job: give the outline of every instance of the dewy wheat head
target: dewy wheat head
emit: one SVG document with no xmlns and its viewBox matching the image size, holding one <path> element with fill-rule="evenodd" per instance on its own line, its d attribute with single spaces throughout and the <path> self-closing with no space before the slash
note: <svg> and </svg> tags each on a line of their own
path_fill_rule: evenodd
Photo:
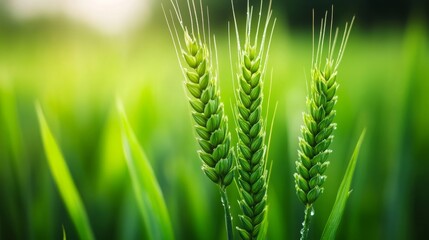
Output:
<svg viewBox="0 0 429 240">
<path fill-rule="evenodd" d="M 296 173 L 294 173 L 296 192 L 300 200 L 306 207 L 302 232 L 302 239 L 306 238 L 308 233 L 310 217 L 314 214 L 312 205 L 322 193 L 324 189 L 323 184 L 326 179 L 325 171 L 329 165 L 328 156 L 332 151 L 328 149 L 333 139 L 333 133 L 337 125 L 333 121 L 336 114 L 334 107 L 337 101 L 336 91 L 339 85 L 336 80 L 338 67 L 341 61 L 347 42 L 354 18 L 350 25 L 346 24 L 340 47 L 336 57 L 334 58 L 335 47 L 338 34 L 338 28 L 332 39 L 332 14 L 329 35 L 329 40 L 328 49 L 324 66 L 322 66 L 322 61 L 326 29 L 327 17 L 327 12 L 325 18 L 321 20 L 321 24 L 317 52 L 314 57 L 314 28 L 313 31 L 313 52 L 311 74 L 311 87 L 309 95 L 306 102 L 307 108 L 307 112 L 303 114 L 304 125 L 301 128 L 302 137 L 299 138 L 298 162 L 296 160 Z"/>
</svg>

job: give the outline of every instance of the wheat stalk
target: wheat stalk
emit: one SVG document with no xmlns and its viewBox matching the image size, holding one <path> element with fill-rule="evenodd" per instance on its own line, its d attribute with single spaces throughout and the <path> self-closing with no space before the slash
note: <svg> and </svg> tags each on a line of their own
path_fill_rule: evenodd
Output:
<svg viewBox="0 0 429 240">
<path fill-rule="evenodd" d="M 301 128 L 301 136 L 299 139 L 298 161 L 296 161 L 296 173 L 294 174 L 296 191 L 299 199 L 306 206 L 303 227 L 301 231 L 301 239 L 306 239 L 308 233 L 311 217 L 314 215 L 313 204 L 323 192 L 323 184 L 326 179 L 325 172 L 329 164 L 328 157 L 332 150 L 328 149 L 334 137 L 332 133 L 336 129 L 336 125 L 333 121 L 336 114 L 334 107 L 338 99 L 336 92 L 339 86 L 336 80 L 338 67 L 341 61 L 347 42 L 354 19 L 354 17 L 350 24 L 346 23 L 340 47 L 336 57 L 334 58 L 335 47 L 338 34 L 338 27 L 332 40 L 332 34 L 333 12 L 331 15 L 328 50 L 325 63 L 322 69 L 322 60 L 327 19 L 327 11 L 324 17 L 321 21 L 321 26 L 316 56 L 314 58 L 314 12 L 313 15 L 313 50 L 311 76 L 311 87 L 310 94 L 307 98 L 306 104 L 308 110 L 303 115 L 304 124 Z"/>
<path fill-rule="evenodd" d="M 224 113 L 224 106 L 220 98 L 220 94 L 216 78 L 217 74 L 212 64 L 210 35 L 206 38 L 204 18 L 201 1 L 200 2 L 200 13 L 198 13 L 197 8 L 194 1 L 187 1 L 189 12 L 191 29 L 188 29 L 184 24 L 177 1 L 175 2 L 171 1 L 176 17 L 184 36 L 184 45 L 182 45 L 180 37 L 174 22 L 173 14 L 170 12 L 172 25 L 170 25 L 167 15 L 164 11 L 169 28 L 185 80 L 185 85 L 188 91 L 189 101 L 197 135 L 197 140 L 201 148 L 198 152 L 200 158 L 202 162 L 202 169 L 207 177 L 213 182 L 217 184 L 220 188 L 222 203 L 224 207 L 228 240 L 233 238 L 232 219 L 226 191 L 226 187 L 230 185 L 234 178 L 234 154 L 231 145 L 231 135 L 228 129 L 228 121 L 227 117 Z M 183 61 L 180 61 L 181 56 L 183 57 Z M 216 53 L 216 43 L 214 48 Z M 208 38 L 209 43 L 205 42 Z"/>
<path fill-rule="evenodd" d="M 261 229 L 266 215 L 267 203 L 267 176 L 266 161 L 265 157 L 266 151 L 265 137 L 266 133 L 264 120 L 262 116 L 263 88 L 263 78 L 265 71 L 267 54 L 271 38 L 266 42 L 266 37 L 272 13 L 270 1 L 261 40 L 258 44 L 262 12 L 262 0 L 257 25 L 257 31 L 253 40 L 251 36 L 251 27 L 253 7 L 247 6 L 246 31 L 245 39 L 243 47 L 240 46 L 238 30 L 233 1 L 231 1 L 237 38 L 238 58 L 239 63 L 237 76 L 238 82 L 238 86 L 236 98 L 236 113 L 238 139 L 237 150 L 238 178 L 238 187 L 241 199 L 239 203 L 242 213 L 239 217 L 240 224 L 237 228 L 242 239 L 257 239 L 261 234 Z"/>
</svg>

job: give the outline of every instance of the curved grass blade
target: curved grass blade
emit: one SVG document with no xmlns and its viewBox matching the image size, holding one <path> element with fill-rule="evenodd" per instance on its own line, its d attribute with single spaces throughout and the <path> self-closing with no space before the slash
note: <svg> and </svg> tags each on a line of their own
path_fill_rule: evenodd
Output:
<svg viewBox="0 0 429 240">
<path fill-rule="evenodd" d="M 335 235 L 341 220 L 345 207 L 348 198 L 350 194 L 350 187 L 355 168 L 357 160 L 361 145 L 365 135 L 366 130 L 363 130 L 356 145 L 349 163 L 342 181 L 338 190 L 336 199 L 324 229 L 321 239 L 324 240 L 328 240 L 335 239 Z"/>
<path fill-rule="evenodd" d="M 65 160 L 57 143 L 49 128 L 42 110 L 39 103 L 36 104 L 36 109 L 40 126 L 40 129 L 49 167 L 57 187 L 75 226 L 78 232 L 80 239 L 86 240 L 90 240 L 94 239 L 93 233 L 90 226 L 86 211 L 82 202 L 80 196 L 74 183 Z"/>
<path fill-rule="evenodd" d="M 140 214 L 142 215 L 148 235 L 149 239 L 161 239 L 165 240 L 174 239 L 172 227 L 167 209 L 162 193 L 151 166 L 143 150 L 140 146 L 136 137 L 129 123 L 124 110 L 122 104 L 118 102 L 118 108 L 121 125 L 121 130 L 123 149 L 130 174 L 135 196 L 139 207 Z"/>
</svg>

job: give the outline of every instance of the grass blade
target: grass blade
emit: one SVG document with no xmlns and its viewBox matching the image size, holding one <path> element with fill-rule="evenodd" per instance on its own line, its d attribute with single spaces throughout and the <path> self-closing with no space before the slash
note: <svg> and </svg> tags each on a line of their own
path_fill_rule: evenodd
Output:
<svg viewBox="0 0 429 240">
<path fill-rule="evenodd" d="M 62 226 L 63 234 L 63 240 L 67 240 L 66 233 L 64 227 L 65 226 Z"/>
<path fill-rule="evenodd" d="M 129 123 L 124 110 L 122 104 L 118 103 L 119 117 L 120 117 L 123 149 L 130 174 L 135 196 L 150 239 L 174 239 L 172 227 L 167 209 L 162 193 L 151 166 L 143 150 L 140 146 L 136 137 Z"/>
<path fill-rule="evenodd" d="M 50 170 L 61 196 L 81 239 L 88 240 L 92 240 L 94 238 L 84 206 L 72 178 L 65 160 L 57 143 L 49 128 L 42 110 L 38 102 L 36 105 L 36 109 L 39 121 L 42 138 Z"/>
<path fill-rule="evenodd" d="M 0 188 L 10 196 L 18 196 L 15 198 L 7 198 L 1 204 L 3 209 L 1 209 L 4 219 L 9 219 L 2 226 L 3 229 L 10 229 L 10 238 L 29 238 L 33 228 L 30 214 L 31 204 L 29 170 L 29 165 L 26 161 L 25 151 L 23 147 L 22 131 L 18 111 L 17 99 L 13 84 L 3 78 L 5 76 L 0 76 L 0 159 L 0 164 L 1 184 Z"/>
<path fill-rule="evenodd" d="M 342 181 L 338 190 L 336 199 L 324 229 L 321 239 L 324 240 L 328 240 L 335 239 L 335 235 L 341 220 L 345 207 L 348 197 L 350 194 L 350 187 L 355 168 L 357 160 L 361 145 L 365 135 L 366 130 L 363 130 L 356 145 L 349 163 Z"/>
</svg>

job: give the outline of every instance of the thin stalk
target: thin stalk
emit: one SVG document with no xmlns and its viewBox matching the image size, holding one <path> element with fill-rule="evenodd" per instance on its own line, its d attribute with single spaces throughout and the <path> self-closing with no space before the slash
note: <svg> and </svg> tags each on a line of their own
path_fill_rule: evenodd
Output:
<svg viewBox="0 0 429 240">
<path fill-rule="evenodd" d="M 225 220 L 226 227 L 227 233 L 227 239 L 229 240 L 233 240 L 233 233 L 232 218 L 230 210 L 230 207 L 227 195 L 226 190 L 225 188 L 220 188 L 221 198 L 222 204 L 224 208 Z"/>
<path fill-rule="evenodd" d="M 300 240 L 304 240 L 308 239 L 308 234 L 310 227 L 311 220 L 314 214 L 314 210 L 312 204 L 308 205 L 306 205 L 304 220 L 302 224 L 303 227 L 300 232 L 301 233 L 301 237 Z"/>
</svg>

